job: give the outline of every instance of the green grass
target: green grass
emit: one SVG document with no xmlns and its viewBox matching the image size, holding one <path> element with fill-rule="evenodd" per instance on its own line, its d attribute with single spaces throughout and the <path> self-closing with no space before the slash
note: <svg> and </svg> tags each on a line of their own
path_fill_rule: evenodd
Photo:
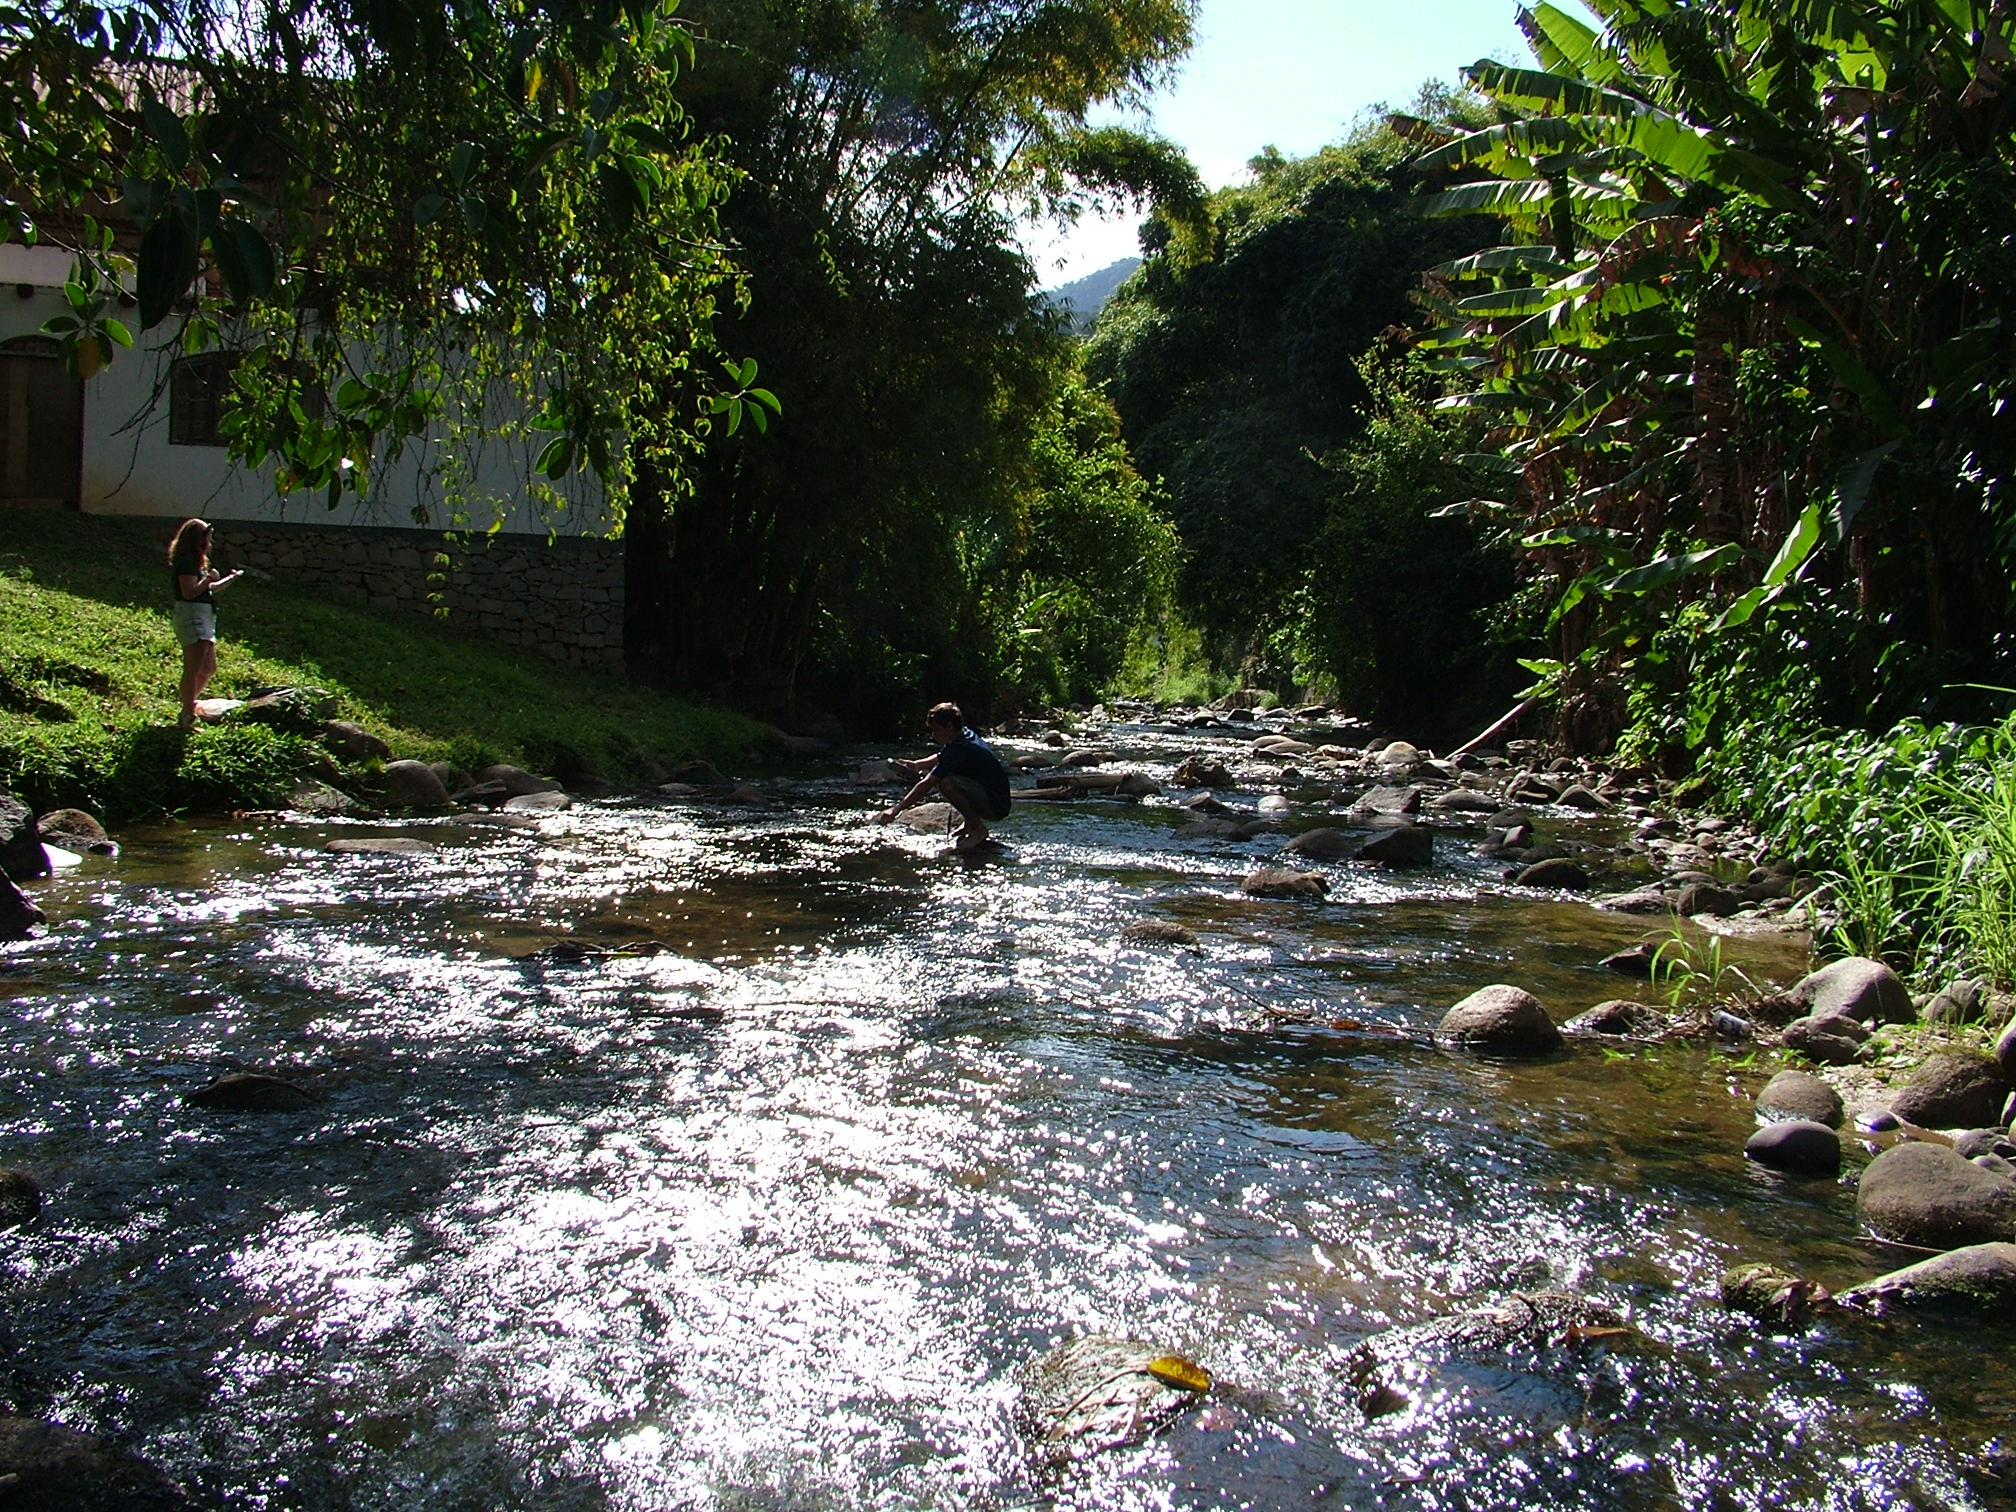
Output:
<svg viewBox="0 0 2016 1512">
<path fill-rule="evenodd" d="M 305 754 L 295 741 L 263 731 L 209 727 L 186 736 L 175 728 L 180 656 L 169 622 L 168 521 L 139 523 L 46 509 L 0 509 L 0 781 L 40 809 L 74 803 L 118 821 L 165 810 L 236 807 L 273 801 Z M 452 620 L 392 613 L 295 584 L 247 577 L 219 595 L 219 672 L 205 696 L 234 697 L 267 686 L 312 684 L 338 696 L 338 714 L 380 734 L 398 757 L 451 761 L 467 770 L 500 759 L 547 771 L 578 757 L 615 780 L 646 778 L 656 766 L 690 758 L 735 762 L 760 745 L 768 729 L 740 715 L 686 704 L 462 632 Z"/>
</svg>

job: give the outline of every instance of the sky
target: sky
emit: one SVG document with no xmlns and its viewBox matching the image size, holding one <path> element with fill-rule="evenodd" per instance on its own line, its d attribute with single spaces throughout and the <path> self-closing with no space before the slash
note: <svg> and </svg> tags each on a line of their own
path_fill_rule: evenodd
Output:
<svg viewBox="0 0 2016 1512">
<path fill-rule="evenodd" d="M 1305 156 L 1341 138 L 1355 119 L 1375 104 L 1406 105 L 1430 77 L 1454 83 L 1463 67 L 1485 56 L 1524 62 L 1530 57 L 1515 23 L 1515 0 L 1202 0 L 1195 44 L 1174 86 L 1152 99 L 1147 116 L 1117 116 L 1115 120 L 1156 131 L 1186 149 L 1209 187 L 1218 188 L 1246 179 L 1245 162 L 1270 144 L 1289 157 Z M 1137 253 L 1137 217 L 1099 219 L 1089 215 L 1064 236 L 1039 228 L 1028 237 L 1042 286 L 1054 287 Z"/>
</svg>

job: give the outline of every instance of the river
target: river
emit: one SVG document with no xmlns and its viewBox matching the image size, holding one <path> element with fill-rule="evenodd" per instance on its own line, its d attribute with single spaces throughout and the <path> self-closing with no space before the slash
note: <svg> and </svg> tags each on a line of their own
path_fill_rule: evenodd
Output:
<svg viewBox="0 0 2016 1512">
<path fill-rule="evenodd" d="M 1647 934 L 1646 921 L 1511 885 L 1459 827 L 1422 873 L 1332 863 L 1322 904 L 1245 899 L 1238 881 L 1282 840 L 1187 839 L 1175 797 L 1019 806 L 995 861 L 960 861 L 941 837 L 874 826 L 849 753 L 763 782 L 768 809 L 652 794 L 592 801 L 525 825 L 207 820 L 121 834 L 124 850 L 35 887 L 52 927 L 1 954 L 0 1162 L 32 1170 L 49 1198 L 35 1226 L 3 1237 L 9 1393 L 19 1409 L 117 1437 L 212 1502 L 243 1509 L 1404 1508 L 1976 1508 L 1965 1458 L 2010 1421 L 2006 1339 L 1937 1323 L 1772 1333 L 1716 1304 L 1716 1276 L 1734 1260 L 1766 1259 L 1839 1287 L 1913 1259 L 1860 1237 L 1851 1185 L 1774 1177 L 1741 1157 L 1766 1066 L 1704 1048 L 1577 1045 L 1535 1063 L 1460 1056 L 1368 1025 L 1425 1031 L 1468 990 L 1498 980 L 1529 987 L 1560 1019 L 1624 990 L 1596 961 Z M 1438 1399 L 1368 1424 L 1339 1383 L 1339 1360 L 1372 1332 L 1545 1285 L 1584 1292 L 1626 1313 L 1641 1338 L 1536 1372 L 1484 1372 Z M 1183 1353 L 1261 1403 L 1058 1471 L 1034 1464 L 1015 1424 L 1016 1370 L 1076 1332 L 1134 1335 Z M 222 1114 L 184 1105 L 183 1094 L 235 1069 L 289 1076 L 325 1099 L 303 1114 Z M 1162 779 L 1189 751 L 1241 758 L 1241 735 L 1115 724 L 1093 740 Z M 330 855 L 329 838 L 394 833 L 435 842 L 424 855 Z M 1196 948 L 1126 944 L 1121 929 L 1145 917 L 1188 925 Z M 1800 959 L 1783 945 L 1732 944 L 1755 973 L 1790 978 Z M 557 941 L 614 951 L 569 959 Z"/>
</svg>

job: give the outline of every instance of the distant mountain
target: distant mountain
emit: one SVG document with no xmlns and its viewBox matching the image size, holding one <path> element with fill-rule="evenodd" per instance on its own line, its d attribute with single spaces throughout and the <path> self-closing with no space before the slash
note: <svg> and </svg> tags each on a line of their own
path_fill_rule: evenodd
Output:
<svg viewBox="0 0 2016 1512">
<path fill-rule="evenodd" d="M 1045 292 L 1044 298 L 1052 305 L 1068 312 L 1071 330 L 1079 335 L 1089 331 L 1106 301 L 1114 291 L 1141 263 L 1140 257 L 1127 257 L 1065 285 Z"/>
</svg>

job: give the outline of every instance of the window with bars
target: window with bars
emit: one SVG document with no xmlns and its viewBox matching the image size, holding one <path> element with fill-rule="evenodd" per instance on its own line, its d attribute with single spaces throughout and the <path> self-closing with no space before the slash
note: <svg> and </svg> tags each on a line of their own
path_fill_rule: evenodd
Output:
<svg viewBox="0 0 2016 1512">
<path fill-rule="evenodd" d="M 225 444 L 219 430 L 222 397 L 228 392 L 236 357 L 226 353 L 207 353 L 175 359 L 170 371 L 169 444 L 218 447 Z"/>
</svg>

